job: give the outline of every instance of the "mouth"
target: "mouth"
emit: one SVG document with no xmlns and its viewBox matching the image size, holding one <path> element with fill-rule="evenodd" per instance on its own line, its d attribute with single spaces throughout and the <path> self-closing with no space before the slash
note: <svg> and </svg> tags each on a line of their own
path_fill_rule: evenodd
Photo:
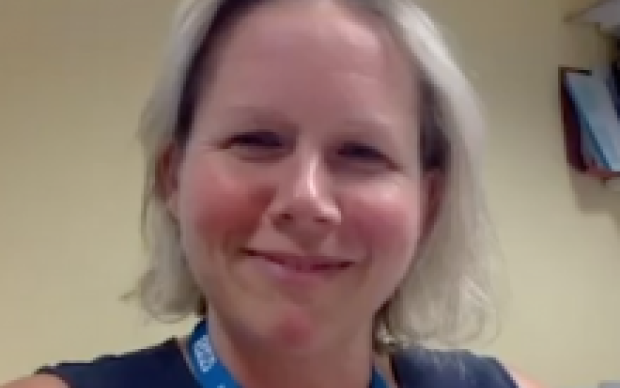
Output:
<svg viewBox="0 0 620 388">
<path fill-rule="evenodd" d="M 250 249 L 245 249 L 244 253 L 247 257 L 261 259 L 288 271 L 291 271 L 303 274 L 310 274 L 333 273 L 345 270 L 356 264 L 352 261 L 332 257 L 318 256 L 303 256 L 277 252 L 269 252 Z"/>
</svg>

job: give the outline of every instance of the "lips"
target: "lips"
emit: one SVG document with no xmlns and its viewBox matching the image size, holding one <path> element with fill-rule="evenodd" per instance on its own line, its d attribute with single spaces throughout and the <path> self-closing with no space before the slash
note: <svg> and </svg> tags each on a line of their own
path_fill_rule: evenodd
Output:
<svg viewBox="0 0 620 388">
<path fill-rule="evenodd" d="M 246 249 L 245 254 L 250 257 L 260 258 L 294 271 L 308 273 L 332 272 L 346 269 L 353 265 L 353 261 L 321 256 L 303 256 L 277 252 L 260 251 L 251 249 Z"/>
</svg>

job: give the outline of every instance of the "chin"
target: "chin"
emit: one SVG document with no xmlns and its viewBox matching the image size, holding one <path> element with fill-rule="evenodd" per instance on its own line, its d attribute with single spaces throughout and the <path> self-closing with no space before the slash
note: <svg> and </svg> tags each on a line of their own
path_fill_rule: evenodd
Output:
<svg viewBox="0 0 620 388">
<path fill-rule="evenodd" d="M 277 350 L 299 355 L 313 353 L 323 348 L 325 344 L 330 343 L 328 336 L 330 337 L 327 323 L 322 323 L 312 318 L 308 312 L 299 307 L 289 307 L 273 313 L 268 316 L 266 315 L 259 321 L 263 322 L 253 321 L 258 325 L 254 328 L 256 335 L 260 341 Z"/>
</svg>

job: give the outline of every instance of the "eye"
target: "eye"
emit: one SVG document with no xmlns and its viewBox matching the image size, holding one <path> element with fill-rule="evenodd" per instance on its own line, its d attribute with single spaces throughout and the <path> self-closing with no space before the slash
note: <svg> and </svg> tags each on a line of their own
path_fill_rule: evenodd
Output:
<svg viewBox="0 0 620 388">
<path fill-rule="evenodd" d="M 353 162 L 357 163 L 373 165 L 379 165 L 388 166 L 390 163 L 389 159 L 378 149 L 369 145 L 358 143 L 346 143 L 339 149 L 338 154 L 348 159 Z"/>
<path fill-rule="evenodd" d="M 275 133 L 267 131 L 256 131 L 254 132 L 249 132 L 236 135 L 232 137 L 229 143 L 230 147 L 265 148 L 266 149 L 281 147 L 283 143 L 278 135 Z"/>
<path fill-rule="evenodd" d="M 228 148 L 234 151 L 243 158 L 252 159 L 258 159 L 271 157 L 277 155 L 285 149 L 285 141 L 277 132 L 259 130 L 257 131 L 246 132 L 237 134 L 231 137 L 227 143 L 227 148 Z"/>
</svg>

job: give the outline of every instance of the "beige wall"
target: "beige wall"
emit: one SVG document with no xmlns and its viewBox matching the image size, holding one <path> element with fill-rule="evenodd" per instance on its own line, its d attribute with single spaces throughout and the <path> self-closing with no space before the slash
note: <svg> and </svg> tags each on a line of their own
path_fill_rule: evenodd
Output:
<svg viewBox="0 0 620 388">
<path fill-rule="evenodd" d="M 119 296 L 130 287 L 143 262 L 138 230 L 141 161 L 133 136 L 140 105 L 155 71 L 162 38 L 173 6 L 171 1 L 156 0 L 2 0 L 0 8 L 0 381 L 28 372 L 41 363 L 68 358 L 87 358 L 105 351 L 119 351 L 157 341 L 173 333 L 182 333 L 185 327 L 144 324 L 144 316 L 132 306 L 119 302 Z M 510 363 L 557 388 L 593 385 L 596 380 L 620 377 L 620 196 L 603 190 L 592 181 L 571 175 L 565 167 L 557 106 L 556 73 L 558 64 L 588 65 L 601 55 L 602 45 L 588 28 L 564 26 L 561 15 L 581 1 L 553 0 L 425 0 L 449 30 L 450 37 L 483 96 L 491 122 L 491 151 L 487 162 L 491 205 L 512 286 L 512 296 L 503 333 L 490 349 Z"/>
</svg>

